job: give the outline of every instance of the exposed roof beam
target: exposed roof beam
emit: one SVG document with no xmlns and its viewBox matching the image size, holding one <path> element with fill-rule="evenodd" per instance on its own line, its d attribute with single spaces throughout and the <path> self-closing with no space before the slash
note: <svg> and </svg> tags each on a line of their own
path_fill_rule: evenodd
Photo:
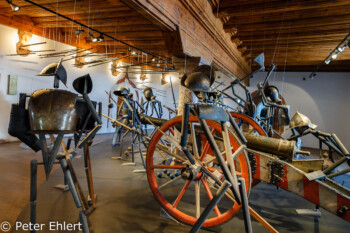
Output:
<svg viewBox="0 0 350 233">
<path fill-rule="evenodd" d="M 219 17 L 234 16 L 238 16 L 259 14 L 266 13 L 264 14 L 270 13 L 274 13 L 290 11 L 303 10 L 309 9 L 310 10 L 321 7 L 342 6 L 350 3 L 346 0 L 339 0 L 335 1 L 323 0 L 316 0 L 310 1 L 300 0 L 286 1 L 277 0 L 269 2 L 250 3 L 249 1 L 245 1 L 245 3 L 239 4 L 235 4 L 235 1 L 231 1 L 232 5 L 225 6 L 224 3 L 219 5 Z M 217 9 L 214 9 L 213 12 L 217 12 Z"/>
<path fill-rule="evenodd" d="M 252 23 L 246 22 L 242 24 L 237 25 L 232 29 L 232 25 L 224 25 L 224 29 L 230 30 L 238 30 L 239 32 L 271 30 L 281 30 L 286 32 L 289 29 L 294 29 L 298 28 L 302 30 L 302 28 L 309 27 L 307 28 L 316 27 L 320 27 L 332 25 L 344 25 L 350 22 L 350 17 L 349 13 L 344 15 L 322 16 L 313 18 L 303 19 L 299 19 L 285 20 L 271 21 L 264 23 Z M 345 30 L 345 25 L 344 28 Z"/>
</svg>

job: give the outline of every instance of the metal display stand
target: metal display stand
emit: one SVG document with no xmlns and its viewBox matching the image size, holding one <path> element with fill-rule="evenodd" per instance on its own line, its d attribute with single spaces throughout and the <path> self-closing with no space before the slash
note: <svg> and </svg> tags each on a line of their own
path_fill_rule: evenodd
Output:
<svg viewBox="0 0 350 233">
<path fill-rule="evenodd" d="M 72 195 L 74 201 L 77 208 L 80 209 L 79 213 L 79 217 L 82 224 L 82 228 L 84 233 L 88 233 L 89 231 L 87 217 L 92 211 L 89 207 L 88 203 L 85 198 L 82 191 L 81 187 L 78 181 L 73 167 L 71 161 L 68 151 L 69 148 L 65 148 L 62 141 L 63 137 L 62 133 L 57 136 L 54 142 L 54 145 L 52 149 L 50 149 L 46 142 L 45 134 L 39 134 L 42 149 L 43 163 L 39 163 L 35 160 L 31 161 L 30 191 L 30 223 L 35 225 L 36 221 L 36 211 L 37 189 L 37 169 L 38 165 L 44 165 L 46 177 L 48 179 L 54 163 L 56 158 L 60 164 L 70 191 Z M 95 208 L 95 198 L 93 184 L 92 182 L 91 165 L 86 167 L 88 184 L 89 188 L 89 196 L 93 198 L 91 198 L 92 207 Z M 84 155 L 85 164 L 90 164 L 89 145 L 85 144 Z M 58 155 L 58 148 L 61 143 L 65 155 Z M 36 231 L 32 229 L 31 233 L 35 233 Z"/>
</svg>

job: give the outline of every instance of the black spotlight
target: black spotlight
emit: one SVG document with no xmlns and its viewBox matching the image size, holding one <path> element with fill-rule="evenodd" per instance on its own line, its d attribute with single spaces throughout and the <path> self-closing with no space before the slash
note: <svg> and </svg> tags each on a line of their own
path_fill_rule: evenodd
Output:
<svg viewBox="0 0 350 233">
<path fill-rule="evenodd" d="M 97 42 L 101 42 L 105 39 L 104 38 L 103 34 L 99 34 L 101 35 L 97 38 Z"/>
</svg>

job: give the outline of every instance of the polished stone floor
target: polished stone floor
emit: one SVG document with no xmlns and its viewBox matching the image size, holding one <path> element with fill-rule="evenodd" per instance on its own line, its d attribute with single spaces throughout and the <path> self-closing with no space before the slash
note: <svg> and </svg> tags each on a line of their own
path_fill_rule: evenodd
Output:
<svg viewBox="0 0 350 233">
<path fill-rule="evenodd" d="M 97 196 L 97 205 L 95 211 L 89 216 L 90 230 L 96 233 L 123 232 L 188 232 L 190 227 L 167 219 L 160 216 L 160 208 L 157 202 L 153 197 L 147 181 L 146 173 L 133 173 L 133 169 L 142 169 L 141 162 L 136 155 L 136 166 L 123 166 L 124 161 L 110 159 L 110 157 L 119 155 L 119 148 L 112 148 L 110 135 L 104 135 L 97 138 L 100 142 L 91 148 L 92 163 L 95 188 Z M 313 204 L 291 193 L 267 184 L 261 183 L 253 188 L 249 199 L 250 205 L 280 232 L 349 232 L 350 227 L 349 223 L 321 209 L 322 217 L 318 219 L 318 225 L 313 217 L 301 216 L 297 215 L 295 209 L 314 208 Z M 78 211 L 75 207 L 73 200 L 69 191 L 63 192 L 54 188 L 55 185 L 63 183 L 63 173 L 59 167 L 52 174 L 47 182 L 43 183 L 38 190 L 37 213 L 37 222 L 47 224 L 51 221 L 74 223 L 78 222 Z M 235 217 L 224 224 L 207 230 L 217 232 L 245 232 L 241 210 Z M 76 158 L 73 163 L 84 191 L 87 192 L 87 188 L 82 158 Z M 29 222 L 29 205 L 27 202 L 17 220 L 25 223 Z M 29 187 L 14 183 L 8 190 L 16 188 L 29 195 Z M 267 232 L 257 221 L 253 220 L 253 232 Z M 0 216 L 7 211 L 0 208 Z M 8 191 L 1 189 L 0 192 L 6 195 Z M 62 232 L 78 232 L 76 231 L 58 231 Z M 15 202 L 9 204 L 16 206 Z"/>
</svg>

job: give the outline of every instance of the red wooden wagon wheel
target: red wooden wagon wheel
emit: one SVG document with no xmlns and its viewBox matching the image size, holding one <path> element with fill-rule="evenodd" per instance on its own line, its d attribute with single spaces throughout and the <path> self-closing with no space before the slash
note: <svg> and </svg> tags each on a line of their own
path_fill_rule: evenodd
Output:
<svg viewBox="0 0 350 233">
<path fill-rule="evenodd" d="M 235 112 L 230 112 L 232 117 L 236 119 L 237 124 L 239 125 L 243 132 L 248 133 L 248 132 L 255 133 L 262 136 L 267 136 L 267 135 L 263 128 L 252 118 L 244 114 Z M 261 158 L 259 156 L 254 154 L 254 158 L 250 157 L 249 158 L 250 160 L 254 159 L 254 168 L 251 161 L 251 165 L 253 174 L 253 178 L 252 186 L 253 186 L 257 185 L 260 181 L 260 168 L 259 164 L 260 164 L 259 158 Z"/>
<path fill-rule="evenodd" d="M 180 150 L 173 148 L 175 143 L 181 141 L 176 136 L 172 136 L 171 131 L 181 126 L 182 120 L 182 116 L 171 119 L 159 128 L 154 134 L 148 148 L 146 160 L 146 170 L 150 187 L 155 197 L 165 211 L 177 220 L 186 224 L 193 225 L 197 220 L 204 209 L 212 198 L 218 187 L 213 180 L 203 173 L 200 172 L 189 178 L 184 175 L 186 165 L 189 161 Z M 190 116 L 189 121 L 191 125 L 188 135 L 188 148 L 201 148 L 196 157 L 195 149 L 189 151 L 203 164 L 203 166 L 222 181 L 223 179 L 223 173 L 214 156 L 208 142 L 202 138 L 199 126 L 198 119 L 194 116 Z M 235 202 L 231 193 L 228 190 L 224 197 L 218 204 L 207 220 L 204 222 L 203 227 L 212 227 L 220 224 L 228 220 L 235 215 L 241 206 Z M 242 152 L 234 162 L 236 170 L 236 175 L 245 178 L 247 194 L 250 190 L 251 176 L 249 161 L 245 153 Z M 222 142 L 222 129 L 220 124 L 211 120 L 207 120 L 207 124 L 217 141 L 221 152 L 225 155 L 224 143 L 220 142 L 220 136 Z M 230 132 L 229 136 L 232 152 L 239 148 L 240 144 Z M 179 174 L 179 176 L 172 176 L 173 180 L 163 174 L 166 173 Z M 169 136 L 173 138 L 170 141 Z M 159 145 L 163 142 L 165 144 Z M 193 146 L 197 144 L 197 147 Z"/>
</svg>

